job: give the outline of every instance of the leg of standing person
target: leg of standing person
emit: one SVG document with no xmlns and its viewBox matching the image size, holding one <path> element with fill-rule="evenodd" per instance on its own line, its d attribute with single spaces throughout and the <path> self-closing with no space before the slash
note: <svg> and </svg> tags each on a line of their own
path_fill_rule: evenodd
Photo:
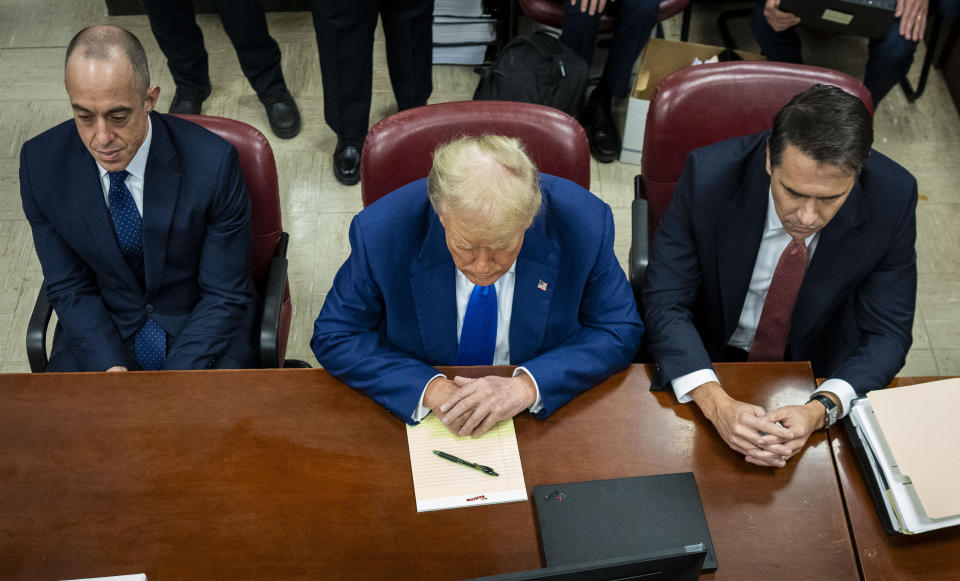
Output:
<svg viewBox="0 0 960 581">
<path fill-rule="evenodd" d="M 432 91 L 432 27 L 434 0 L 396 0 L 381 2 L 381 17 L 383 24 L 386 47 L 386 54 L 391 82 L 399 111 L 425 105 Z"/>
<path fill-rule="evenodd" d="M 338 142 L 333 157 L 334 172 L 338 181 L 346 185 L 356 184 L 360 177 L 360 158 L 363 141 L 368 128 L 372 86 L 373 44 L 378 12 L 378 0 L 311 0 L 311 4 L 320 60 L 324 97 L 325 121 L 337 135 Z"/>
<path fill-rule="evenodd" d="M 876 106 L 899 82 L 907 73 L 912 65 L 914 53 L 918 43 L 904 38 L 899 32 L 900 22 L 898 18 L 884 37 L 870 40 L 869 45 L 869 54 L 864 79 L 864 84 L 871 93 Z"/>
<path fill-rule="evenodd" d="M 762 54 L 772 61 L 795 63 L 802 63 L 802 45 L 800 37 L 795 27 L 778 32 L 771 27 L 764 13 L 765 0 L 758 0 L 751 17 L 751 25 L 752 31 L 761 49 Z"/>
<path fill-rule="evenodd" d="M 273 132 L 280 138 L 291 138 L 299 133 L 301 126 L 299 111 L 285 84 L 281 64 L 281 51 L 276 41 L 270 36 L 263 8 L 258 0 L 219 0 L 217 4 L 222 24 L 236 51 L 242 70 L 264 106 Z"/>
<path fill-rule="evenodd" d="M 612 98 L 627 98 L 629 91 L 633 68 L 659 19 L 659 0 L 622 0 L 607 7 L 615 6 L 619 8 L 616 25 L 601 78 L 588 99 L 581 117 L 588 135 L 592 154 L 599 162 L 608 163 L 618 159 L 621 145 L 620 137 L 612 116 Z M 596 32 L 599 22 L 599 13 L 592 16 L 580 11 L 578 6 L 572 6 L 568 3 L 566 7 L 563 35 L 562 39 L 589 63 L 596 43 Z"/>
<path fill-rule="evenodd" d="M 202 33 L 195 21 L 193 4 L 191 0 L 144 0 L 151 28 L 159 46 L 165 57 L 176 86 L 175 94 L 170 107 L 169 113 L 180 113 L 199 114 L 204 100 L 209 96 L 211 89 L 208 71 L 208 58 L 204 46 Z"/>
<path fill-rule="evenodd" d="M 597 13 L 593 15 L 581 11 L 579 2 L 575 5 L 570 3 L 570 0 L 564 0 L 564 16 L 561 41 L 581 56 L 587 64 L 591 64 L 596 43 L 597 33 L 601 14 Z"/>
</svg>

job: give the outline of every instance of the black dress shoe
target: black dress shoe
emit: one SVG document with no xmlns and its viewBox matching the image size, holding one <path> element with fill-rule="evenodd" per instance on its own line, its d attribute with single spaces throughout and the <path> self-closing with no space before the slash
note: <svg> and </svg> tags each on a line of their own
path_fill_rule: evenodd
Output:
<svg viewBox="0 0 960 581">
<path fill-rule="evenodd" d="M 603 163 L 609 163 L 618 159 L 621 147 L 620 137 L 613 120 L 612 115 L 610 99 L 603 96 L 596 98 L 592 94 L 585 107 L 583 115 L 583 124 L 588 136 L 591 152 L 596 159 Z"/>
<path fill-rule="evenodd" d="M 347 185 L 354 185 L 360 181 L 360 175 L 361 155 L 363 140 L 339 140 L 336 147 L 333 157 L 333 166 L 336 179 L 342 184 Z"/>
<path fill-rule="evenodd" d="M 283 94 L 273 98 L 262 99 L 272 131 L 278 138 L 287 139 L 295 137 L 301 131 L 301 117 L 297 106 L 292 96 L 286 89 Z"/>
<path fill-rule="evenodd" d="M 177 88 L 170 106 L 169 113 L 174 114 L 201 114 L 202 104 L 211 93 L 211 87 L 208 85 L 204 90 L 200 90 L 181 88 Z"/>
</svg>

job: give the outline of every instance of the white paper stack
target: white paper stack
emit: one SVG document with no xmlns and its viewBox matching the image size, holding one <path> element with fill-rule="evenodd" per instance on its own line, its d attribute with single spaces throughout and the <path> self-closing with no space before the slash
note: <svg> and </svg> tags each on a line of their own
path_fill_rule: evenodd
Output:
<svg viewBox="0 0 960 581">
<path fill-rule="evenodd" d="M 477 65 L 481 64 L 484 62 L 487 45 L 440 46 L 436 44 L 433 48 L 433 64 Z"/>
<path fill-rule="evenodd" d="M 454 16 L 465 17 L 478 17 L 482 15 L 483 11 L 483 4 L 482 0 L 435 0 L 434 9 L 434 15 Z"/>
<path fill-rule="evenodd" d="M 481 17 L 467 18 L 444 16 L 435 16 L 433 23 L 433 44 L 485 43 L 494 42 L 497 37 L 496 27 L 497 23 L 496 19 L 491 17 Z"/>
<path fill-rule="evenodd" d="M 433 40 L 433 64 L 478 65 L 484 63 L 488 45 L 496 43 L 498 23 L 496 18 L 484 13 L 484 0 L 435 0 L 432 32 Z"/>
</svg>

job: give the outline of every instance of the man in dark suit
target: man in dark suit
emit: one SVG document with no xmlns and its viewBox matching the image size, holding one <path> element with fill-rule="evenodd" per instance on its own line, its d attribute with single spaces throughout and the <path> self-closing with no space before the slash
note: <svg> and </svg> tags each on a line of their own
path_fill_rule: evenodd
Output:
<svg viewBox="0 0 960 581">
<path fill-rule="evenodd" d="M 67 49 L 65 83 L 75 117 L 26 142 L 21 151 L 20 179 L 23 209 L 32 227 L 35 245 L 45 278 L 45 291 L 59 318 L 47 371 L 88 371 L 256 366 L 255 341 L 257 303 L 250 275 L 251 245 L 249 201 L 234 147 L 194 123 L 153 112 L 160 87 L 150 87 L 146 55 L 137 38 L 123 29 L 97 25 L 78 32 Z"/>
<path fill-rule="evenodd" d="M 497 136 L 460 139 L 437 149 L 429 177 L 404 186 L 357 214 L 350 228 L 351 254 L 338 273 L 316 322 L 311 345 L 320 363 L 332 374 L 413 425 L 433 410 L 454 433 L 480 435 L 498 421 L 528 409 L 539 418 L 546 417 L 572 398 L 630 364 L 644 332 L 628 282 L 613 252 L 614 229 L 611 211 L 605 203 L 572 182 L 537 172 L 518 140 Z M 512 378 L 449 379 L 434 370 L 433 365 L 491 365 L 519 364 Z"/>
<path fill-rule="evenodd" d="M 325 121 L 338 137 L 333 157 L 333 168 L 336 179 L 345 186 L 359 183 L 362 148 L 369 124 L 373 71 L 373 45 L 378 16 L 382 23 L 390 81 L 399 111 L 425 105 L 432 91 L 432 44 L 433 0 L 310 0 L 322 74 Z"/>
<path fill-rule="evenodd" d="M 657 363 L 661 381 L 670 382 L 680 402 L 694 400 L 730 446 L 756 465 L 779 466 L 800 450 L 812 431 L 829 425 L 848 411 L 850 400 L 870 389 L 884 387 L 902 366 L 911 343 L 917 279 L 915 247 L 917 188 L 915 179 L 903 168 L 872 149 L 872 118 L 861 101 L 836 87 L 817 85 L 796 96 L 775 118 L 772 131 L 721 142 L 692 152 L 654 240 L 642 296 L 650 350 Z M 732 399 L 718 383 L 710 361 L 775 360 L 811 360 L 815 375 L 828 378 L 805 405 L 791 405 L 766 413 L 762 408 Z"/>
</svg>

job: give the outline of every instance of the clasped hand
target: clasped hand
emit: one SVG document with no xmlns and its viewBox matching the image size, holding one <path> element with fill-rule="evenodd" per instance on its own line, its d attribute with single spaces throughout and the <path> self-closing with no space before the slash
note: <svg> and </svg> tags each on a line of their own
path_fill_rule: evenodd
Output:
<svg viewBox="0 0 960 581">
<path fill-rule="evenodd" d="M 786 461 L 801 450 L 809 437 L 822 421 L 822 411 L 818 412 L 811 404 L 785 406 L 767 413 L 762 407 L 736 400 L 725 393 L 719 385 L 711 382 L 697 389 L 707 388 L 702 392 L 694 395 L 698 405 L 714 425 L 721 437 L 732 449 L 744 455 L 745 461 L 759 466 L 782 467 L 786 465 Z"/>
<path fill-rule="evenodd" d="M 454 434 L 461 436 L 481 436 L 500 420 L 511 418 L 532 405 L 536 399 L 536 389 L 531 378 L 524 374 L 513 377 L 488 376 L 474 379 L 457 376 L 451 381 L 447 379 L 439 378 L 431 382 L 424 397 L 424 402 Z"/>
</svg>

